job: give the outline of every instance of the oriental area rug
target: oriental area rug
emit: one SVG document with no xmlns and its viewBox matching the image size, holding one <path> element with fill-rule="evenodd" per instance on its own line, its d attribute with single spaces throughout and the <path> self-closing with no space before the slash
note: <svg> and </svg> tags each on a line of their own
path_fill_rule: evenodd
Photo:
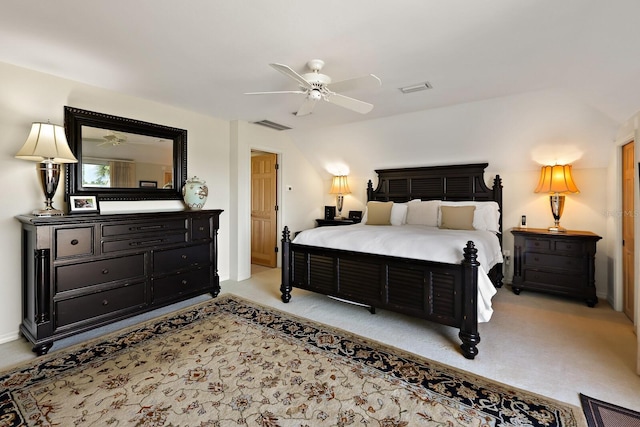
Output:
<svg viewBox="0 0 640 427">
<path fill-rule="evenodd" d="M 520 426 L 571 427 L 584 425 L 580 408 L 500 384 L 349 333 L 232 296 L 222 296 L 217 298 L 77 346 L 60 350 L 0 373 L 0 426 L 331 426 L 397 427 L 402 426 Z"/>
</svg>

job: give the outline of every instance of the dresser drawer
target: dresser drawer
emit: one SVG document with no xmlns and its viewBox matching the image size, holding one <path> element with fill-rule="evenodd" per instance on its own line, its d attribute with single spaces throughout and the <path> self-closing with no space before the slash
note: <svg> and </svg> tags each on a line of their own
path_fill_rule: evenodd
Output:
<svg viewBox="0 0 640 427">
<path fill-rule="evenodd" d="M 211 272 L 209 267 L 202 268 L 168 276 L 158 279 L 152 279 L 153 304 L 162 300 L 175 298 L 178 296 L 206 288 L 211 286 L 212 281 Z"/>
<path fill-rule="evenodd" d="M 139 236 L 135 238 L 119 240 L 106 240 L 102 242 L 102 251 L 105 253 L 154 247 L 179 243 L 187 243 L 187 235 L 185 231 L 184 233 L 170 234 L 163 234 L 144 236 Z"/>
<path fill-rule="evenodd" d="M 173 271 L 199 265 L 201 266 L 211 264 L 210 244 L 192 246 L 167 250 L 155 251 L 153 255 L 153 267 L 154 273 L 159 274 Z"/>
<path fill-rule="evenodd" d="M 583 271 L 585 264 L 584 259 L 574 257 L 537 253 L 526 253 L 524 257 L 525 265 L 529 267 L 536 267 L 544 269 L 558 269 L 566 271 L 578 272 L 579 273 Z"/>
<path fill-rule="evenodd" d="M 90 226 L 86 227 L 68 228 L 58 228 L 54 230 L 55 252 L 55 258 L 57 259 L 76 256 L 82 256 L 93 255 L 94 251 L 94 228 Z"/>
<path fill-rule="evenodd" d="M 62 292 L 87 286 L 119 280 L 144 276 L 144 254 L 139 255 L 101 260 L 91 262 L 60 266 L 56 268 L 56 276 L 55 280 L 57 292 Z"/>
<path fill-rule="evenodd" d="M 194 218 L 192 221 L 192 227 L 191 231 L 193 240 L 200 240 L 209 239 L 211 236 L 211 227 L 209 218 Z"/>
<path fill-rule="evenodd" d="M 157 221 L 116 224 L 108 224 L 103 226 L 102 231 L 102 237 L 127 235 L 145 233 L 159 233 L 176 231 L 181 230 L 187 231 L 186 219 L 174 219 L 176 220 Z"/>
<path fill-rule="evenodd" d="M 115 314 L 120 311 L 127 309 L 139 308 L 145 305 L 145 286 L 144 282 L 140 282 L 118 288 L 66 300 L 59 301 L 55 304 L 56 316 L 56 326 L 60 327 L 110 314 Z"/>
</svg>

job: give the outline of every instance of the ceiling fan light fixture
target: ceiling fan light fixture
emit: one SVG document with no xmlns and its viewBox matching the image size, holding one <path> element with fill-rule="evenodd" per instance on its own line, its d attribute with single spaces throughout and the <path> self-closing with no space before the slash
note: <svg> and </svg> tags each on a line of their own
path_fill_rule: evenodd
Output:
<svg viewBox="0 0 640 427">
<path fill-rule="evenodd" d="M 320 90 L 316 89 L 312 89 L 309 94 L 309 98 L 310 100 L 317 101 L 321 99 L 322 97 Z"/>
<path fill-rule="evenodd" d="M 432 85 L 428 82 L 422 82 L 424 83 L 414 84 L 416 85 L 406 86 L 398 89 L 404 94 L 406 94 L 425 90 L 432 89 Z"/>
</svg>

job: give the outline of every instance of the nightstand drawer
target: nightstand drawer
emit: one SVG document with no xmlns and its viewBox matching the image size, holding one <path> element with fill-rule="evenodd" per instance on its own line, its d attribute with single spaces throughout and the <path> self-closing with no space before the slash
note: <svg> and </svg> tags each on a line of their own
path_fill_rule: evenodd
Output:
<svg viewBox="0 0 640 427">
<path fill-rule="evenodd" d="M 531 239 L 527 238 L 525 241 L 525 248 L 527 252 L 531 252 L 542 251 L 547 252 L 551 250 L 551 241 L 546 239 Z"/>
<path fill-rule="evenodd" d="M 571 254 L 578 255 L 583 252 L 583 246 L 580 242 L 576 241 L 557 241 L 555 244 L 555 251 L 562 252 L 566 254 Z"/>
<path fill-rule="evenodd" d="M 535 267 L 559 269 L 561 270 L 575 272 L 581 272 L 584 267 L 584 260 L 579 258 L 572 257 L 538 253 L 526 253 L 524 259 L 527 266 Z"/>
<path fill-rule="evenodd" d="M 585 286 L 585 279 L 580 275 L 570 275 L 554 273 L 551 273 L 534 269 L 527 269 L 524 273 L 524 281 L 529 283 L 546 284 L 554 286 L 558 286 L 564 288 L 579 288 Z"/>
</svg>

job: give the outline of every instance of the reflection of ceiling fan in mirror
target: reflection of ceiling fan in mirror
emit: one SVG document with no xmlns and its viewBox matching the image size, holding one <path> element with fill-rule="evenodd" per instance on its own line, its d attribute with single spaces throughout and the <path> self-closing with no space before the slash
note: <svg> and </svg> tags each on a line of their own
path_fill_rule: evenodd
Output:
<svg viewBox="0 0 640 427">
<path fill-rule="evenodd" d="M 291 91 L 253 92 L 245 93 L 249 95 L 274 94 L 304 94 L 305 98 L 295 115 L 300 116 L 310 114 L 320 99 L 362 114 L 370 112 L 373 108 L 372 104 L 342 95 L 336 92 L 358 89 L 372 89 L 381 86 L 381 80 L 372 74 L 333 83 L 330 77 L 320 72 L 324 65 L 324 61 L 315 59 L 308 62 L 307 66 L 311 72 L 300 75 L 288 66 L 276 63 L 268 64 L 273 68 L 294 80 L 299 84 L 299 90 Z"/>
<path fill-rule="evenodd" d="M 118 146 L 124 144 L 128 141 L 126 136 L 114 131 L 108 131 L 110 132 L 102 137 L 104 141 L 96 145 L 98 146 L 107 145 Z"/>
</svg>

